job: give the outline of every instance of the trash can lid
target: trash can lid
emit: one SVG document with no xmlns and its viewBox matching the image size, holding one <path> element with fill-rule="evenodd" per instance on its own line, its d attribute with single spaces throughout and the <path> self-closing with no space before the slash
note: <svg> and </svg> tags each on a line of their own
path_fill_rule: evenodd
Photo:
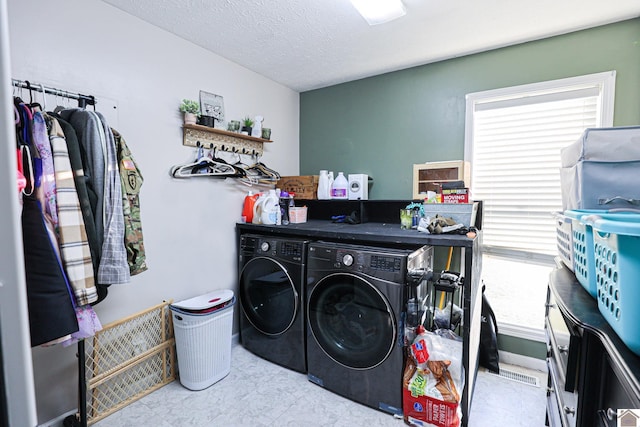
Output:
<svg viewBox="0 0 640 427">
<path fill-rule="evenodd" d="M 172 304 L 175 307 L 187 311 L 195 311 L 208 310 L 217 306 L 223 305 L 233 299 L 234 295 L 233 291 L 229 290 L 219 290 L 209 293 L 188 299 Z"/>
</svg>

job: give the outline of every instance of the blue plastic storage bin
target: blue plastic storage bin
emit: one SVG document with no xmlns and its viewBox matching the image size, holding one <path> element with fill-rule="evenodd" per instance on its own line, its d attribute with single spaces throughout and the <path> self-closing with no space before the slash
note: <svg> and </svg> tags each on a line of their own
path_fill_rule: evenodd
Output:
<svg viewBox="0 0 640 427">
<path fill-rule="evenodd" d="M 640 300 L 640 256 L 640 214 L 626 216 L 622 218 L 618 215 L 599 218 L 595 217 L 587 217 L 586 221 L 591 225 L 593 232 L 593 245 L 595 269 L 595 276 L 597 287 L 597 300 L 599 311 L 626 345 L 636 354 L 640 355 L 640 310 L 638 304 Z"/>
<path fill-rule="evenodd" d="M 597 290 L 596 269 L 594 253 L 594 246 L 593 233 L 591 223 L 597 219 L 602 218 L 606 218 L 612 220 L 627 220 L 633 222 L 640 221 L 640 214 L 631 210 L 627 212 L 623 210 L 608 211 L 606 210 L 568 210 L 564 212 L 564 216 L 570 220 L 571 226 L 571 236 L 573 271 L 578 281 L 583 287 L 592 297 L 597 298 Z"/>
<path fill-rule="evenodd" d="M 564 214 L 571 222 L 571 235 L 573 271 L 578 281 L 589 294 L 596 299 L 597 290 L 595 276 L 595 271 L 593 247 L 593 239 L 591 226 L 582 221 L 582 218 L 591 215 L 603 215 L 607 211 L 597 210 L 567 210 Z"/>
</svg>

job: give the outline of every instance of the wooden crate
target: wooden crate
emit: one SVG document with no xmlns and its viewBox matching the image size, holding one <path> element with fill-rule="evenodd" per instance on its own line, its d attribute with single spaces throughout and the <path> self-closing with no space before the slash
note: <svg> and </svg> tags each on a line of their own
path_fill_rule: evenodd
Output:
<svg viewBox="0 0 640 427">
<path fill-rule="evenodd" d="M 284 176 L 277 182 L 276 187 L 284 191 L 296 193 L 294 199 L 317 199 L 317 191 L 319 176 L 317 175 L 310 175 L 308 176 Z"/>
</svg>

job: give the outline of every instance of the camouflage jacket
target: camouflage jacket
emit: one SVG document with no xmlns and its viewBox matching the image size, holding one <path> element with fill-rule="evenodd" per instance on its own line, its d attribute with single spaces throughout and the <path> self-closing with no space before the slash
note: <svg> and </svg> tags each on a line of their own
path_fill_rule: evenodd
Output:
<svg viewBox="0 0 640 427">
<path fill-rule="evenodd" d="M 125 245 L 127 252 L 127 259 L 129 266 L 131 275 L 135 275 L 147 270 L 146 258 L 144 248 L 140 211 L 139 192 L 143 182 L 143 177 L 124 139 L 117 131 L 112 129 L 116 144 L 117 158 L 122 186 L 123 202 L 123 209 L 125 228 Z"/>
</svg>

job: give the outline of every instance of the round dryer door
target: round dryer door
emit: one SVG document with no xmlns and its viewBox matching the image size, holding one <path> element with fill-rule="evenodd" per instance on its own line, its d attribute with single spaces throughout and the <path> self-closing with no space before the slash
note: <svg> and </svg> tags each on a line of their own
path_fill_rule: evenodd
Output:
<svg viewBox="0 0 640 427">
<path fill-rule="evenodd" d="M 308 310 L 309 326 L 314 338 L 325 353 L 335 361 L 347 367 L 357 369 L 369 369 L 383 362 L 391 352 L 395 343 L 397 328 L 393 312 L 387 300 L 374 285 L 353 274 L 335 273 L 320 279 L 309 295 Z"/>
<path fill-rule="evenodd" d="M 295 290 L 294 285 L 285 267 L 273 259 L 264 257 L 257 257 L 248 261 L 242 270 L 240 278 L 240 299 L 242 310 L 251 324 L 262 333 L 269 335 L 278 335 L 283 333 L 293 324 L 298 308 L 299 295 Z"/>
</svg>

